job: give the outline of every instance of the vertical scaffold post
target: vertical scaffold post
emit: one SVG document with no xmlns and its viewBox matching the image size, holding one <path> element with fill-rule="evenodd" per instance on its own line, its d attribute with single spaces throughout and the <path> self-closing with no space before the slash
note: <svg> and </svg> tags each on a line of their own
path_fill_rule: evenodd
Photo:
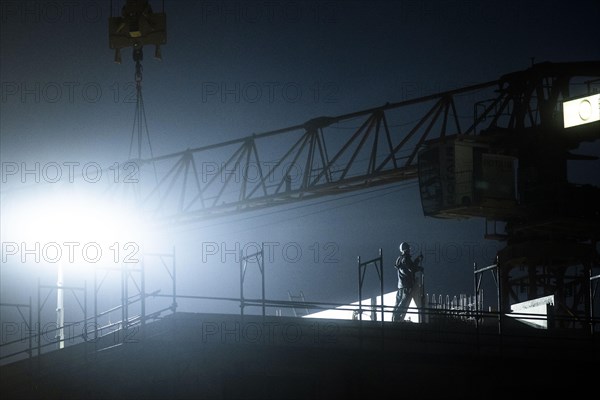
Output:
<svg viewBox="0 0 600 400">
<path fill-rule="evenodd" d="M 379 248 L 379 252 L 380 268 L 381 269 L 380 276 L 380 282 L 381 304 L 381 321 L 383 325 L 384 319 L 384 306 L 385 308 L 384 299 L 384 278 L 383 263 L 382 250 L 383 249 Z"/>
<path fill-rule="evenodd" d="M 176 278 L 176 250 L 174 245 L 173 250 L 173 270 L 172 291 L 172 305 L 173 313 L 175 313 L 178 305 L 177 302 Z"/>
<path fill-rule="evenodd" d="M 140 265 L 141 283 L 141 299 L 140 297 L 141 305 L 141 318 L 142 332 L 142 336 L 144 333 L 144 329 L 146 321 L 146 300 L 145 277 L 145 259 L 143 253 Z"/>
<path fill-rule="evenodd" d="M 94 299 L 93 297 L 94 307 L 94 318 L 93 316 L 94 323 L 93 327 L 94 331 L 94 345 L 95 349 L 97 349 L 98 337 L 98 288 L 97 275 L 97 271 L 98 270 L 94 269 L 94 286 L 93 291 Z"/>
<path fill-rule="evenodd" d="M 84 283 L 83 293 L 84 301 L 83 311 L 84 315 L 83 322 L 83 329 L 84 337 L 83 335 L 84 342 L 84 346 L 85 352 L 84 356 L 87 363 L 88 358 L 89 348 L 89 347 L 87 343 L 87 327 L 86 329 L 88 322 L 88 298 L 87 279 Z"/>
<path fill-rule="evenodd" d="M 357 255 L 357 260 L 358 270 L 357 268 L 358 276 L 358 302 L 359 300 L 358 309 L 358 318 L 361 322 L 362 320 L 362 279 L 363 277 L 361 273 L 362 272 L 361 263 L 361 257 Z"/>
<path fill-rule="evenodd" d="M 239 256 L 240 264 L 240 304 L 241 316 L 245 315 L 244 314 L 245 301 L 244 296 L 244 283 L 247 263 L 249 259 L 256 258 L 257 262 L 261 275 L 261 299 L 262 313 L 263 317 L 266 316 L 266 300 L 265 277 L 264 250 L 264 243 L 261 244 L 261 249 L 255 253 L 248 255 L 243 256 L 243 250 L 240 250 L 240 258 Z"/>
<path fill-rule="evenodd" d="M 245 261 L 243 257 L 243 252 L 244 251 L 240 250 L 239 263 L 240 261 L 240 310 L 241 314 L 240 314 L 243 318 L 244 312 L 244 299 L 243 290 L 244 284 L 243 286 L 245 271 L 245 264 L 244 266 Z"/>
<path fill-rule="evenodd" d="M 39 363 L 41 356 L 41 336 L 42 338 L 41 331 L 41 281 L 39 277 L 38 279 L 37 292 L 37 355 L 38 365 L 39 367 Z"/>
<path fill-rule="evenodd" d="M 121 330 L 123 334 L 123 341 L 128 337 L 128 322 L 129 318 L 128 313 L 128 307 L 129 303 L 128 296 L 128 274 L 127 263 L 123 262 L 121 272 Z"/>
<path fill-rule="evenodd" d="M 32 336 L 33 332 L 32 325 L 32 298 L 30 295 L 29 299 L 29 303 L 28 324 L 28 351 L 29 359 L 31 360 L 33 356 L 32 351 L 33 353 L 32 346 Z M 29 365 L 31 368 L 31 363 Z"/>
<path fill-rule="evenodd" d="M 502 274 L 501 267 L 497 256 L 496 264 L 497 286 L 498 319 L 498 334 L 501 335 L 502 333 L 502 326 L 503 302 L 502 295 L 504 274 Z"/>
<path fill-rule="evenodd" d="M 365 262 L 361 262 L 360 256 L 357 257 L 358 267 L 358 295 L 359 299 L 358 312 L 358 317 L 362 322 L 362 287 L 363 287 L 366 269 L 370 264 L 374 264 L 380 283 L 381 309 L 381 321 L 383 325 L 384 319 L 384 292 L 383 269 L 383 263 L 382 250 L 380 247 L 379 252 L 379 256 L 376 258 Z"/>
<path fill-rule="evenodd" d="M 262 314 L 263 318 L 265 317 L 266 313 L 266 308 L 265 287 L 265 275 L 264 254 L 264 249 L 262 245 L 261 248 L 259 266 L 261 273 L 262 296 Z"/>
<path fill-rule="evenodd" d="M 475 326 L 478 333 L 479 325 L 479 291 L 478 279 L 477 268 L 477 264 L 475 261 L 473 264 L 474 271 L 473 275 L 474 279 L 474 293 L 475 297 L 474 302 L 474 314 Z"/>
<path fill-rule="evenodd" d="M 593 276 L 593 269 L 590 263 L 589 274 L 589 291 L 590 305 L 589 309 L 590 329 L 590 334 L 594 335 L 595 331 L 595 322 L 596 324 L 595 315 L 595 311 L 594 304 L 595 298 L 597 294 L 598 288 L 600 285 L 600 274 Z"/>
</svg>

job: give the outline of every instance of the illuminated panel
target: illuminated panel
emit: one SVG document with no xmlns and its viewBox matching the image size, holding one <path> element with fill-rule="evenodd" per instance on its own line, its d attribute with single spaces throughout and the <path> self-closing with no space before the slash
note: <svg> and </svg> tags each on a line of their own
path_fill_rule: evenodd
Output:
<svg viewBox="0 0 600 400">
<path fill-rule="evenodd" d="M 573 100 L 563 102 L 563 108 L 564 128 L 567 128 L 590 123 L 600 121 L 600 94 L 597 94 L 588 96 Z"/>
<path fill-rule="evenodd" d="M 548 296 L 542 297 L 511 305 L 511 313 L 507 314 L 510 317 L 512 317 L 525 324 L 535 328 L 548 329 L 548 306 L 554 306 L 554 295 L 550 295 Z M 528 314 L 531 317 L 527 318 Z"/>
<path fill-rule="evenodd" d="M 349 320 L 358 319 L 358 316 L 354 316 L 354 311 L 358 312 L 359 305 L 358 301 L 348 305 L 313 313 L 303 316 L 303 318 L 313 318 L 334 319 Z M 392 321 L 392 309 L 395 305 L 397 291 L 394 291 L 384 294 L 384 305 L 387 311 L 384 315 L 384 321 Z M 415 300 L 412 298 L 404 320 L 417 323 L 420 322 L 420 317 Z M 371 320 L 371 298 L 362 299 L 363 313 L 362 321 L 367 321 Z M 375 304 L 379 307 L 381 306 L 381 296 L 375 296 Z M 376 308 L 376 318 L 380 318 L 381 308 Z"/>
</svg>

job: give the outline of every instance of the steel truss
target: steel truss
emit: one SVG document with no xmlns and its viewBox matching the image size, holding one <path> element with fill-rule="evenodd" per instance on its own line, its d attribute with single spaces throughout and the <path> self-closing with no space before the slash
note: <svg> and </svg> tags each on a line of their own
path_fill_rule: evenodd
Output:
<svg viewBox="0 0 600 400">
<path fill-rule="evenodd" d="M 600 61 L 562 64 L 537 64 L 527 70 L 507 75 L 497 80 L 436 94 L 333 117 L 319 117 L 298 125 L 247 136 L 242 138 L 147 159 L 130 160 L 139 165 L 141 173 L 147 165 L 157 169 L 159 177 L 154 185 L 149 173 L 138 193 L 139 205 L 152 211 L 165 224 L 183 224 L 306 200 L 410 180 L 417 179 L 416 156 L 427 140 L 458 135 L 477 135 L 492 131 L 555 126 L 560 112 L 560 101 L 571 96 L 569 84 L 573 78 L 598 75 Z M 600 134 L 577 134 L 568 146 L 574 147 L 582 141 L 598 139 Z"/>
</svg>

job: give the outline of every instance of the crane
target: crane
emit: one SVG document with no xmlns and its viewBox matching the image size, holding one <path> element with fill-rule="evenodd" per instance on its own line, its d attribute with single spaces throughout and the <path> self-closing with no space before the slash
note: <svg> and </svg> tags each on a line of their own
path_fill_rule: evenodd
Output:
<svg viewBox="0 0 600 400">
<path fill-rule="evenodd" d="M 321 116 L 296 125 L 160 156 L 134 160 L 143 175 L 146 164 L 159 168 L 161 177 L 156 183 L 137 192 L 139 206 L 152 212 L 162 226 L 184 225 L 299 202 L 418 179 L 423 215 L 445 219 L 482 218 L 486 219 L 486 238 L 504 240 L 507 246 L 498 253 L 494 278 L 499 286 L 499 309 L 509 313 L 511 304 L 549 294 L 555 295 L 555 306 L 562 314 L 583 317 L 591 313 L 591 278 L 599 263 L 596 245 L 600 236 L 600 189 L 594 186 L 569 184 L 567 177 L 568 160 L 596 160 L 598 156 L 573 154 L 580 144 L 600 140 L 600 121 L 593 118 L 575 126 L 564 127 L 563 102 L 588 96 L 595 102 L 600 73 L 600 61 L 585 61 L 569 63 L 538 63 L 525 70 L 503 75 L 497 80 L 337 116 Z M 504 232 L 487 232 L 490 223 L 504 225 Z"/>
<path fill-rule="evenodd" d="M 597 86 L 600 81 L 600 62 L 538 63 L 525 70 L 505 74 L 496 80 L 337 116 L 321 116 L 296 125 L 157 157 L 143 158 L 141 153 L 143 103 L 141 99 L 141 45 L 153 43 L 160 58 L 159 46 L 166 41 L 164 12 L 153 14 L 147 2 L 128 0 L 121 18 L 110 18 L 110 47 L 116 49 L 115 59 L 120 62 L 120 48 L 133 46 L 138 86 L 138 157 L 134 161 L 136 166 L 152 165 L 156 184 L 136 191 L 138 205 L 152 212 L 162 225 L 180 225 L 277 206 L 418 179 L 423 215 L 432 217 L 454 219 L 478 217 L 486 220 L 486 238 L 504 240 L 506 245 L 498 254 L 492 270 L 498 289 L 498 310 L 510 313 L 511 304 L 548 295 L 554 296 L 552 305 L 560 313 L 578 318 L 593 315 L 593 298 L 598 285 L 594 270 L 600 264 L 597 246 L 600 236 L 600 188 L 589 185 L 575 185 L 568 182 L 568 162 L 572 160 L 597 160 L 597 156 L 571 153 L 582 143 L 600 140 L 600 97 Z M 497 230 L 498 222 L 505 227 L 503 233 Z M 157 164 L 163 176 L 158 179 Z M 489 222 L 495 228 L 488 233 Z"/>
<path fill-rule="evenodd" d="M 598 160 L 597 156 L 572 153 L 584 142 L 597 142 L 600 137 L 600 61 L 534 64 L 529 68 L 504 75 L 495 80 L 435 94 L 335 116 L 320 116 L 295 125 L 164 155 L 143 157 L 142 146 L 145 118 L 141 93 L 143 46 L 155 45 L 155 58 L 161 59 L 160 47 L 166 43 L 166 15 L 153 12 L 146 1 L 127 0 L 120 16 L 109 19 L 109 47 L 115 50 L 115 62 L 121 63 L 121 50 L 132 46 L 137 91 L 136 122 L 125 172 L 140 176 L 134 191 L 136 205 L 154 214 L 158 227 L 190 225 L 207 220 L 246 213 L 409 181 L 418 181 L 423 215 L 445 219 L 482 218 L 486 220 L 486 238 L 500 240 L 507 244 L 498 253 L 492 271 L 497 284 L 499 315 L 510 313 L 513 305 L 551 295 L 556 326 L 588 328 L 599 281 L 600 187 L 571 184 L 568 179 L 568 163 L 572 160 Z M 113 193 L 132 183 L 126 179 L 114 183 L 109 190 Z M 156 181 L 143 179 L 150 165 Z M 61 303 L 57 327 L 65 326 Z M 493 224 L 494 232 L 487 232 L 489 223 Z M 137 132 L 137 155 L 133 150 Z M 62 283 L 60 277 L 58 287 L 62 296 Z"/>
<path fill-rule="evenodd" d="M 507 245 L 498 252 L 493 271 L 498 287 L 498 310 L 508 313 L 512 304 L 552 294 L 559 314 L 575 316 L 581 326 L 592 313 L 595 272 L 599 265 L 597 245 L 600 234 L 600 189 L 590 185 L 575 185 L 568 182 L 568 161 L 576 159 L 593 160 L 598 157 L 571 153 L 581 144 L 600 140 L 600 118 L 597 106 L 600 60 L 563 63 L 537 63 L 524 70 L 506 74 L 495 80 L 418 98 L 410 99 L 335 116 L 320 116 L 295 125 L 164 155 L 142 157 L 139 130 L 137 157 L 131 152 L 124 173 L 136 175 L 134 195 L 136 206 L 152 214 L 157 227 L 190 225 L 213 218 L 218 218 L 408 181 L 418 181 L 423 215 L 439 218 L 481 218 L 486 219 L 486 238 L 503 240 Z M 110 44 L 117 52 L 126 47 L 133 47 L 138 93 L 136 117 L 141 125 L 141 47 L 148 44 L 163 45 L 166 40 L 164 13 L 148 13 L 147 2 L 128 1 L 122 15 L 110 21 Z M 131 180 L 122 179 L 109 186 L 110 194 L 132 187 Z M 487 232 L 488 222 L 505 226 L 503 231 Z M 567 110 L 574 110 L 580 122 L 567 121 Z M 157 179 L 145 179 L 150 165 Z"/>
</svg>

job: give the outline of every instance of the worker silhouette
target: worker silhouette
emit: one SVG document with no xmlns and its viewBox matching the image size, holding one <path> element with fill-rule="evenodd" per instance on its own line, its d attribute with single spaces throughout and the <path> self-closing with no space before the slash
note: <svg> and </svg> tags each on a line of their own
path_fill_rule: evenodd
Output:
<svg viewBox="0 0 600 400">
<path fill-rule="evenodd" d="M 399 247 L 401 255 L 396 260 L 395 265 L 398 275 L 398 289 L 396 297 L 396 304 L 393 311 L 392 320 L 396 322 L 404 320 L 406 314 L 411 301 L 414 297 L 417 306 L 422 305 L 421 298 L 418 288 L 420 287 L 419 282 L 416 282 L 416 273 L 423 270 L 421 262 L 424 256 L 420 255 L 413 261 L 410 250 L 410 245 L 406 242 L 402 242 Z"/>
</svg>

